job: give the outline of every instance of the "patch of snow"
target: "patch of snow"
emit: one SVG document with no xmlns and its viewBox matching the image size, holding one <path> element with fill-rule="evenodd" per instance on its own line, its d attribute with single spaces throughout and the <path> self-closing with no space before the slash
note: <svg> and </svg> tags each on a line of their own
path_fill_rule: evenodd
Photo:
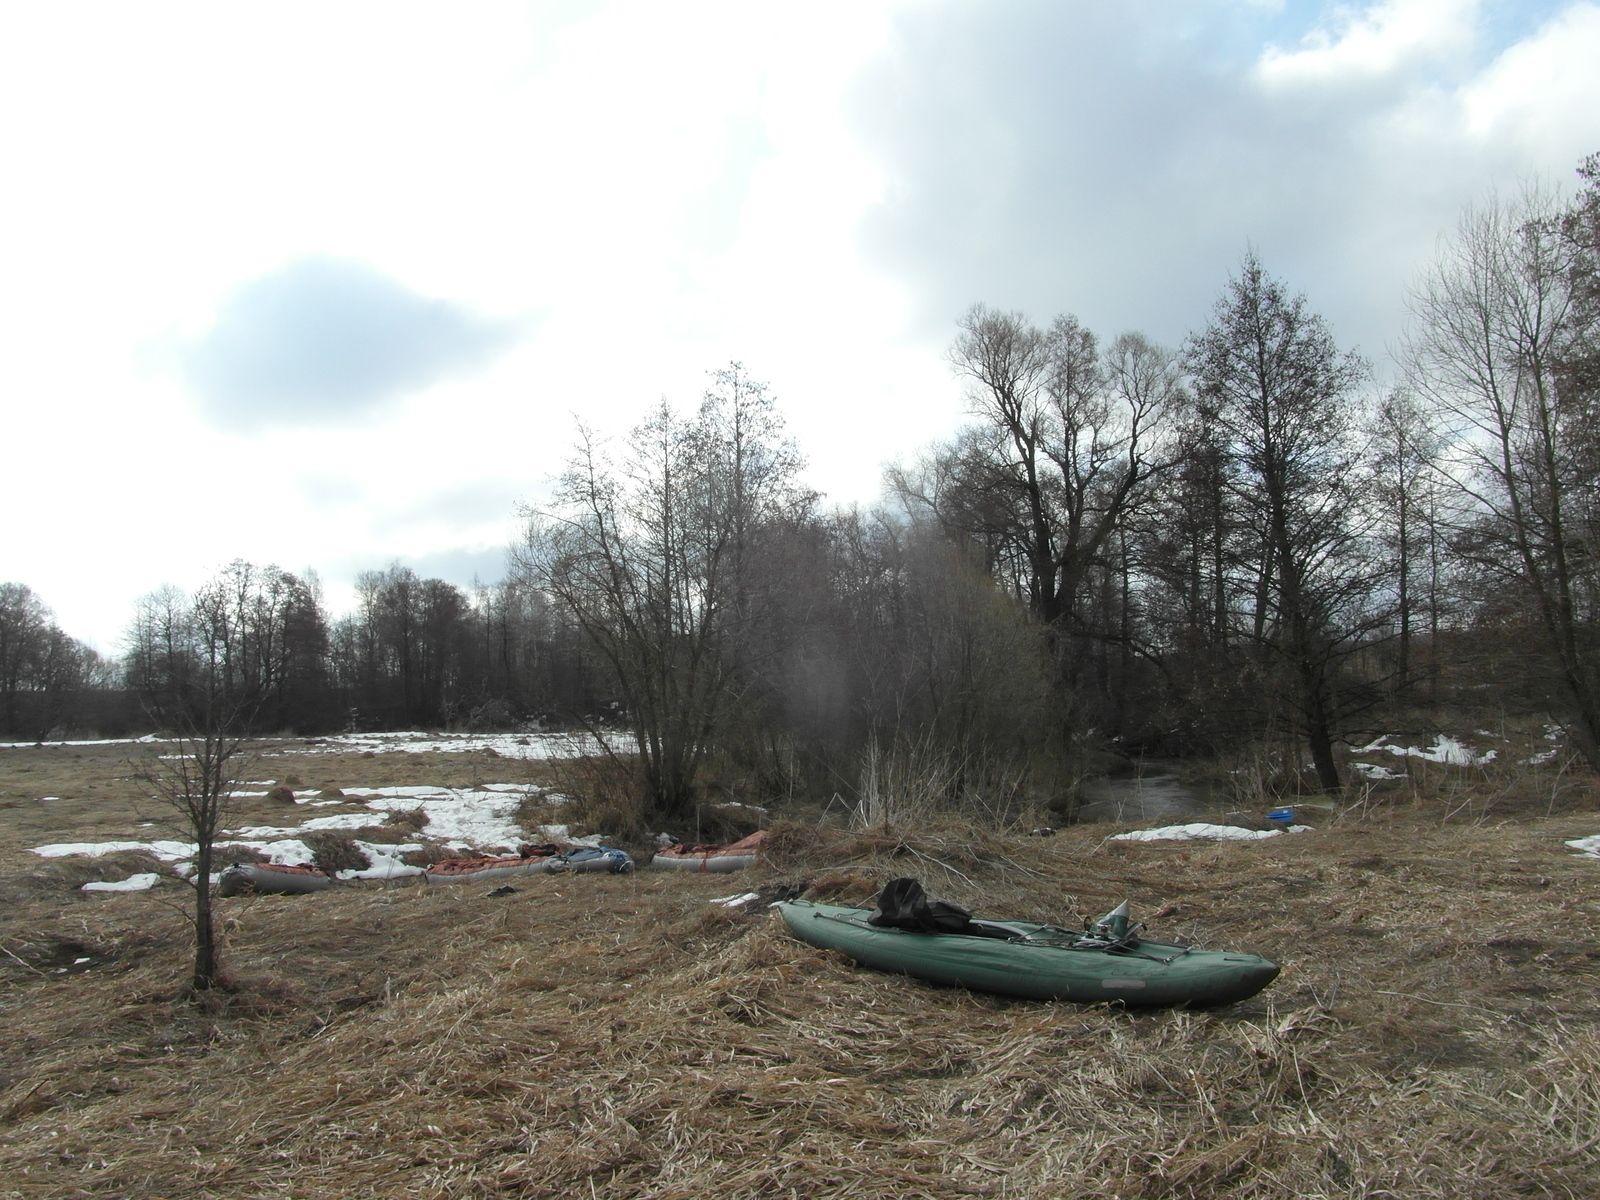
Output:
<svg viewBox="0 0 1600 1200">
<path fill-rule="evenodd" d="M 382 812 L 420 808 L 428 815 L 427 830 L 429 838 L 484 850 L 513 848 L 525 839 L 525 834 L 514 818 L 522 797 L 514 793 L 473 790 L 436 789 L 427 795 L 417 796 L 413 788 L 405 788 L 405 796 L 377 795 L 368 798 L 369 807 Z"/>
<path fill-rule="evenodd" d="M 389 733 L 351 734 L 332 736 L 299 746 L 287 747 L 281 752 L 288 754 L 317 754 L 361 752 L 386 753 L 460 753 L 492 751 L 500 757 L 525 760 L 542 760 L 602 754 L 605 749 L 597 738 L 587 734 L 434 734 L 418 731 Z M 625 735 L 617 735 L 615 740 L 626 744 L 630 739 Z"/>
<path fill-rule="evenodd" d="M 1523 765 L 1541 765 L 1554 759 L 1559 752 L 1555 747 L 1548 750 L 1534 755 L 1526 759 L 1522 760 Z"/>
<path fill-rule="evenodd" d="M 296 827 L 248 827 L 224 832 L 230 841 L 240 839 L 268 839 L 294 837 L 300 832 L 313 830 L 350 829 L 373 825 L 375 814 L 369 812 L 338 815 L 311 819 Z"/>
<path fill-rule="evenodd" d="M 1565 841 L 1565 845 L 1580 851 L 1583 857 L 1600 859 L 1600 835 L 1594 835 L 1589 837 Z"/>
<path fill-rule="evenodd" d="M 266 855 L 270 863 L 278 865 L 290 865 L 299 866 L 312 864 L 314 856 L 310 848 L 301 840 L 291 838 L 278 840 L 242 841 L 236 844 L 248 846 Z"/>
<path fill-rule="evenodd" d="M 1367 779 L 1373 781 L 1383 781 L 1400 779 L 1409 777 L 1403 772 L 1397 772 L 1381 765 L 1356 761 L 1352 761 L 1350 765 L 1351 769 L 1362 775 Z"/>
<path fill-rule="evenodd" d="M 197 851 L 194 843 L 158 840 L 149 842 L 64 843 L 33 848 L 33 852 L 43 857 L 60 857 L 73 856 L 96 857 L 132 850 L 143 851 L 172 864 L 176 872 L 186 877 L 194 873 L 193 859 Z M 281 836 L 294 830 L 263 830 L 268 836 L 259 838 L 230 838 L 230 843 L 249 847 L 264 854 L 270 862 L 282 865 L 304 865 L 312 862 L 312 851 L 297 838 Z"/>
<path fill-rule="evenodd" d="M 192 843 L 164 840 L 147 842 L 117 841 L 112 842 L 51 844 L 31 849 L 34 853 L 46 858 L 73 856 L 98 857 L 126 851 L 145 851 L 164 861 L 171 862 L 191 858 L 196 850 Z"/>
<path fill-rule="evenodd" d="M 575 837 L 571 835 L 569 826 L 564 824 L 539 825 L 540 835 L 553 841 L 562 841 L 577 847 L 592 848 L 598 848 L 604 843 L 599 835 L 591 835 L 583 837 Z"/>
<path fill-rule="evenodd" d="M 708 903 L 729 907 L 738 907 L 760 899 L 760 894 L 752 891 L 742 894 L 721 898 L 713 899 Z"/>
<path fill-rule="evenodd" d="M 1490 750 L 1480 756 L 1459 740 L 1448 735 L 1439 734 L 1432 747 L 1426 750 L 1415 747 L 1405 747 L 1385 744 L 1387 737 L 1381 737 L 1368 746 L 1358 749 L 1358 753 L 1385 751 L 1399 757 L 1413 757 L 1438 764 L 1454 766 L 1470 766 L 1483 765 L 1495 760 L 1499 751 Z"/>
<path fill-rule="evenodd" d="M 139 738 L 68 740 L 44 741 L 0 742 L 0 748 L 60 747 L 141 744 L 164 740 L 149 735 Z"/>
<path fill-rule="evenodd" d="M 440 785 L 411 785 L 387 787 L 352 787 L 342 789 L 346 797 L 383 797 L 387 798 L 431 797 L 446 794 L 452 790 Z"/>
<path fill-rule="evenodd" d="M 147 890 L 155 885 L 161 877 L 154 873 L 140 873 L 129 876 L 126 880 L 111 882 L 91 882 L 83 884 L 81 890 L 95 892 L 127 892 Z"/>
<path fill-rule="evenodd" d="M 1205 840 L 1256 841 L 1279 836 L 1284 830 L 1252 830 L 1208 823 L 1192 823 L 1145 830 L 1136 830 L 1111 836 L 1110 840 L 1151 841 L 1172 840 Z M 1288 832 L 1309 832 L 1312 827 L 1297 825 L 1289 827 Z"/>
<path fill-rule="evenodd" d="M 401 861 L 401 855 L 422 849 L 421 843 L 397 844 L 375 844 L 357 840 L 356 845 L 366 853 L 372 864 L 369 868 L 340 870 L 337 874 L 338 879 L 386 879 L 425 874 L 424 869 Z"/>
<path fill-rule="evenodd" d="M 295 826 L 249 826 L 225 831 L 218 840 L 253 848 L 278 865 L 303 865 L 312 861 L 312 853 L 298 835 L 314 830 L 351 830 L 380 823 L 385 813 L 420 808 L 427 814 L 427 837 L 456 849 L 511 850 L 528 838 L 514 817 L 527 795 L 541 795 L 544 790 L 524 784 L 498 783 L 471 789 L 454 789 L 437 785 L 347 789 L 348 801 L 322 801 L 326 804 L 365 803 L 363 810 L 311 818 Z M 96 856 L 141 849 L 171 864 L 180 875 L 193 875 L 194 844 L 175 841 L 117 842 L 51 844 L 34 849 L 42 857 Z M 421 869 L 399 861 L 399 855 L 420 847 L 358 842 L 374 863 L 367 871 L 347 874 L 345 878 L 389 878 L 422 873 Z M 541 836 L 590 848 L 604 844 L 599 836 L 573 838 L 565 825 L 541 826 Z"/>
</svg>

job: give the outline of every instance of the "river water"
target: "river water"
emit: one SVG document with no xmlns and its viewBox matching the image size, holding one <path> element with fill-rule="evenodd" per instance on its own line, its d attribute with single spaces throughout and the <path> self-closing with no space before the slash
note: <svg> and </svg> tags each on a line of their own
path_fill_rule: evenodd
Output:
<svg viewBox="0 0 1600 1200">
<path fill-rule="evenodd" d="M 1085 781 L 1080 789 L 1081 803 L 1075 818 L 1081 822 L 1106 822 L 1139 821 L 1162 817 L 1186 817 L 1217 811 L 1218 804 L 1206 788 L 1198 788 L 1181 781 L 1174 764 L 1145 759 L 1135 775 L 1096 778 Z"/>
</svg>

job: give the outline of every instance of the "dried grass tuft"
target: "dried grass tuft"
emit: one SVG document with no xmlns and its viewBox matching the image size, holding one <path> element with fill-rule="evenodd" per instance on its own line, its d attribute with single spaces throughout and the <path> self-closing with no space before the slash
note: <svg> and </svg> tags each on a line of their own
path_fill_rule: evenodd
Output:
<svg viewBox="0 0 1600 1200">
<path fill-rule="evenodd" d="M 263 863 L 271 861 L 269 856 L 253 846 L 235 843 L 225 843 L 214 846 L 214 861 L 225 863 Z"/>
<path fill-rule="evenodd" d="M 364 870 L 372 867 L 371 859 L 357 844 L 352 832 L 339 830 L 316 830 L 302 833 L 299 838 L 312 852 L 314 865 L 325 874 L 333 876 L 340 870 Z"/>
<path fill-rule="evenodd" d="M 421 830 L 426 827 L 430 820 L 429 814 L 424 808 L 418 807 L 411 809 L 401 809 L 391 810 L 385 820 L 384 824 L 415 832 Z"/>
</svg>

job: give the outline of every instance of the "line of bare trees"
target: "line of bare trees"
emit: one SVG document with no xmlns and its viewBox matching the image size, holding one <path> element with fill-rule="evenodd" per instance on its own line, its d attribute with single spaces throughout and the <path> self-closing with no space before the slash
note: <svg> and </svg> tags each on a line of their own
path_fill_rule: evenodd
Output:
<svg viewBox="0 0 1600 1200">
<path fill-rule="evenodd" d="M 1321 788 L 1341 786 L 1341 745 L 1422 711 L 1450 706 L 1549 714 L 1600 767 L 1600 568 L 1600 159 L 1588 161 L 1581 194 L 1566 204 L 1535 188 L 1473 207 L 1416 288 L 1391 388 L 1253 254 L 1245 258 L 1200 329 L 1174 349 L 1131 333 L 1103 342 L 1070 315 L 1045 325 L 978 305 L 961 319 L 949 358 L 968 389 L 969 421 L 956 435 L 889 472 L 883 502 L 871 509 L 831 510 L 800 484 L 802 462 L 769 391 L 735 364 L 715 374 L 698 409 L 683 415 L 664 402 L 632 436 L 611 443 L 584 431 L 550 505 L 531 513 L 504 582 L 467 591 L 398 566 L 360 576 L 356 611 L 330 620 L 314 578 L 237 563 L 192 597 L 164 591 L 144 601 L 127 639 L 126 685 L 147 701 L 175 691 L 197 664 L 255 698 L 258 728 L 498 727 L 545 716 L 621 733 L 644 799 L 664 814 L 682 816 L 711 785 L 737 779 L 767 794 L 827 795 L 857 789 L 863 762 L 902 752 L 936 756 L 945 787 L 1066 800 L 1095 748 L 1210 754 L 1269 737 L 1302 746 Z M 5 700 L 33 685 L 0 676 Z M 0 668 L 14 660 L 2 627 Z"/>
<path fill-rule="evenodd" d="M 116 666 L 60 629 L 47 605 L 24 584 L 0 582 L 0 736 L 38 740 L 84 713 L 86 696 L 105 691 L 115 684 Z"/>
<path fill-rule="evenodd" d="M 584 440 L 554 506 L 530 518 L 518 576 L 585 632 L 621 695 L 643 755 L 642 789 L 662 812 L 679 813 L 707 774 L 738 772 L 791 791 L 853 784 L 864 745 L 936 746 L 960 768 L 943 772 L 950 785 L 1070 790 L 1083 746 L 1118 739 L 1125 747 L 1208 753 L 1264 736 L 1300 742 L 1323 789 L 1342 786 L 1339 747 L 1418 707 L 1451 705 L 1548 714 L 1600 768 L 1600 664 L 1596 655 L 1598 434 L 1600 159 L 1587 163 L 1583 194 L 1564 207 L 1537 189 L 1469 210 L 1444 254 L 1417 284 L 1396 387 L 1379 395 L 1369 363 L 1339 346 L 1326 322 L 1250 254 L 1202 327 L 1175 350 L 1127 333 L 1104 345 L 1070 315 L 1040 329 L 1022 315 L 975 307 L 961 321 L 950 360 L 968 386 L 970 421 L 958 435 L 889 475 L 889 497 L 876 512 L 826 512 L 783 477 L 770 496 L 744 492 L 726 453 L 725 407 L 740 388 L 760 398 L 753 445 L 768 462 L 793 462 L 769 403 L 737 370 L 721 373 L 695 421 L 662 411 L 619 449 Z"/>
</svg>

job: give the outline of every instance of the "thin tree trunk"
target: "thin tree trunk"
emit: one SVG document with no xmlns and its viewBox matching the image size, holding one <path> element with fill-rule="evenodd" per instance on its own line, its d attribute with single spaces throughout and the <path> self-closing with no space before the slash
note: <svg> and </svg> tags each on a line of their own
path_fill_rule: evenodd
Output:
<svg viewBox="0 0 1600 1200">
<path fill-rule="evenodd" d="M 202 839 L 198 849 L 195 881 L 196 895 L 194 925 L 195 929 L 195 955 L 192 985 L 197 992 L 211 990 L 218 981 L 218 966 L 212 904 L 211 868 L 213 847 L 207 839 Z"/>
</svg>

